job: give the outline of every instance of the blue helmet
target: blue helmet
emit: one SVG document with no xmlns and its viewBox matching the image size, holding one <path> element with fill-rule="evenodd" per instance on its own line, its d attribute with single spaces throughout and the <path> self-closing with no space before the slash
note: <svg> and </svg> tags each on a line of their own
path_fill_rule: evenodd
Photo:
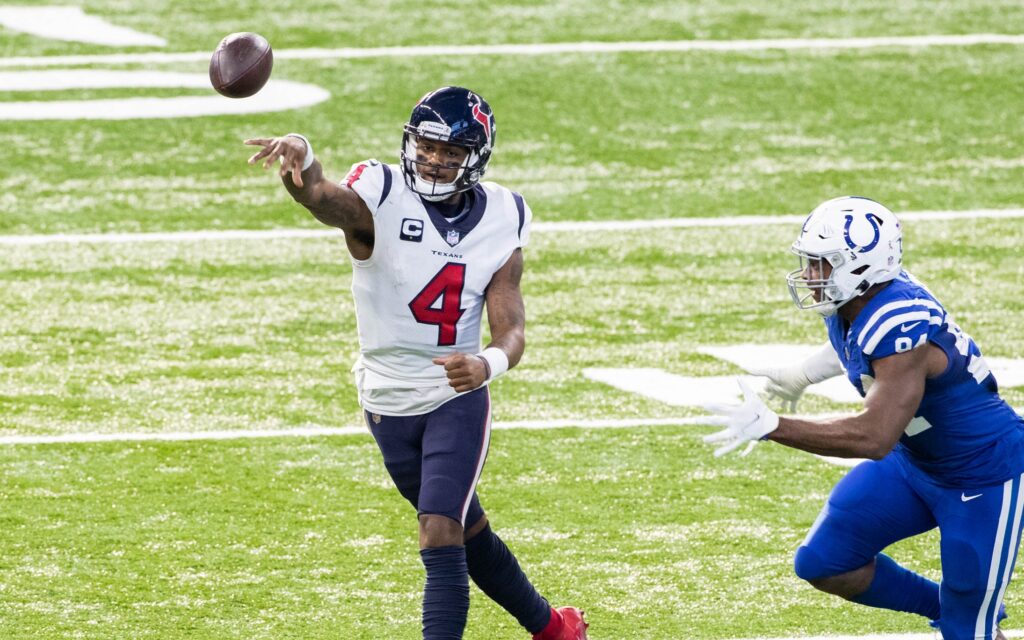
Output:
<svg viewBox="0 0 1024 640">
<path fill-rule="evenodd" d="M 401 153 L 402 169 L 406 184 L 414 192 L 429 201 L 439 201 L 471 188 L 480 181 L 483 176 L 493 148 L 496 128 L 492 110 L 486 101 L 476 93 L 462 87 L 444 87 L 426 94 L 414 107 L 409 122 L 405 125 Z M 441 183 L 422 177 L 417 170 L 417 165 L 423 164 L 417 158 L 416 146 L 419 139 L 435 140 L 464 147 L 469 152 L 454 181 Z"/>
</svg>

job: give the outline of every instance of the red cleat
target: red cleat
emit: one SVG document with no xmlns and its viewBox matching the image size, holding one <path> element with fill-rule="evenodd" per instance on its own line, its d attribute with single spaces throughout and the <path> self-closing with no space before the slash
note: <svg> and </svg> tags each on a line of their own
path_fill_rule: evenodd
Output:
<svg viewBox="0 0 1024 640">
<path fill-rule="evenodd" d="M 561 640 L 587 640 L 587 629 L 589 625 L 584 619 L 584 612 L 577 608 L 573 607 L 563 607 L 558 609 L 563 618 L 563 630 Z"/>
<path fill-rule="evenodd" d="M 533 636 L 533 640 L 588 640 L 586 629 L 590 626 L 584 619 L 584 612 L 574 607 L 562 607 L 552 610 L 553 618 L 545 630 Z M 557 621 L 556 623 L 555 614 L 562 621 L 559 631 L 555 632 Z"/>
</svg>

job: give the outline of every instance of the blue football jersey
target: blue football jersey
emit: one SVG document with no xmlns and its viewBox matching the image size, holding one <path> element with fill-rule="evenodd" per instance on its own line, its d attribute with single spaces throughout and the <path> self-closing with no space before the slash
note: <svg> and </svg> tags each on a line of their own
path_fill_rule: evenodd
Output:
<svg viewBox="0 0 1024 640">
<path fill-rule="evenodd" d="M 942 349 L 948 359 L 948 367 L 941 375 L 927 380 L 922 401 L 894 451 L 940 483 L 952 486 L 988 486 L 1002 482 L 1024 471 L 1024 421 L 999 395 L 996 381 L 973 339 L 961 330 L 934 296 L 905 271 L 870 300 L 851 325 L 837 314 L 825 319 L 830 341 L 837 352 L 849 379 L 863 397 L 874 380 L 873 361 L 930 343 Z"/>
</svg>

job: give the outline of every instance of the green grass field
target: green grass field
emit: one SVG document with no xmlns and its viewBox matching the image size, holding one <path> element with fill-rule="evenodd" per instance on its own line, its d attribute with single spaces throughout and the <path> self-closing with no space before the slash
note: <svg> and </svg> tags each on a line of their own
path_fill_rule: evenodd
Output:
<svg viewBox="0 0 1024 640">
<path fill-rule="evenodd" d="M 309 135 L 328 174 L 338 177 L 366 156 L 394 163 L 408 109 L 425 91 L 450 82 L 473 87 L 494 105 L 499 131 L 489 177 L 525 194 L 538 222 L 800 214 L 835 194 L 863 193 L 902 211 L 1024 208 L 1024 93 L 1019 45 L 834 50 L 277 60 L 274 77 L 316 84 L 332 92 L 331 100 L 306 109 L 254 115 L 113 121 L 0 121 L 7 161 L 0 165 L 0 235 L 317 228 L 317 223 L 290 199 L 275 176 L 246 165 L 245 137 L 299 131 Z M 0 639 L 122 638 L 415 640 L 419 635 L 420 566 L 413 512 L 392 487 L 368 435 L 326 437 L 0 446 Z M 0 436 L 198 432 L 352 426 L 361 419 L 349 370 L 358 352 L 348 259 L 338 238 L 0 245 Z M 790 558 L 843 469 L 799 452 L 763 444 L 750 457 L 715 460 L 700 438 L 706 427 L 496 430 L 479 492 L 494 524 L 546 597 L 587 610 L 593 640 L 677 640 L 926 632 L 919 618 L 857 607 L 817 592 L 793 576 Z M 792 307 L 782 276 L 796 263 L 786 249 L 799 229 L 775 225 L 611 232 L 535 232 L 526 253 L 527 351 L 521 365 L 493 386 L 496 421 L 683 418 L 700 414 L 589 381 L 585 367 L 659 367 L 681 375 L 736 375 L 740 369 L 697 352 L 698 345 L 822 342 L 821 321 Z M 792 38 L 1024 32 L 1024 9 L 1019 2 L 809 2 L 534 2 L 464 5 L 400 2 L 361 6 L 334 3 L 96 2 L 79 3 L 87 14 L 168 39 L 167 51 L 209 51 L 228 31 L 259 30 L 281 51 L 294 48 L 436 44 L 465 44 L 640 40 Z M 1024 219 L 919 221 L 906 225 L 906 266 L 931 287 L 989 356 L 1024 359 Z M 133 49 L 50 40 L 0 28 L 0 57 L 119 53 Z M 118 89 L 20 92 L 6 89 L 0 72 L 0 102 L 193 95 L 194 90 Z M 515 621 L 475 590 L 466 639 L 525 638 Z M 938 537 L 933 533 L 892 548 L 895 559 L 938 580 Z M 1014 629 L 1024 614 L 1024 593 L 1016 582 L 1005 595 Z M 811 413 L 856 408 L 808 397 L 800 408 Z M 205 63 L 153 64 L 153 70 L 205 73 Z M 1024 406 L 1024 386 L 1003 390 L 1014 406 Z"/>
</svg>

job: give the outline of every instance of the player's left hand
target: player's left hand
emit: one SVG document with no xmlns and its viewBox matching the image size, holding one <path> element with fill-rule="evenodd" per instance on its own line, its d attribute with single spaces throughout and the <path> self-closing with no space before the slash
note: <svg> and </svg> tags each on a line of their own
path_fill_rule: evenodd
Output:
<svg viewBox="0 0 1024 640">
<path fill-rule="evenodd" d="M 486 382 L 487 369 L 481 358 L 475 355 L 458 352 L 450 355 L 432 359 L 433 364 L 444 366 L 450 385 L 458 392 L 470 391 L 479 387 Z"/>
<path fill-rule="evenodd" d="M 740 405 L 708 404 L 703 407 L 718 416 L 712 419 L 713 423 L 727 426 L 723 430 L 704 437 L 704 442 L 722 444 L 713 454 L 717 457 L 728 453 L 745 443 L 750 443 L 741 455 L 748 455 L 758 441 L 778 427 L 779 418 L 743 380 L 738 380 L 745 401 Z"/>
</svg>

